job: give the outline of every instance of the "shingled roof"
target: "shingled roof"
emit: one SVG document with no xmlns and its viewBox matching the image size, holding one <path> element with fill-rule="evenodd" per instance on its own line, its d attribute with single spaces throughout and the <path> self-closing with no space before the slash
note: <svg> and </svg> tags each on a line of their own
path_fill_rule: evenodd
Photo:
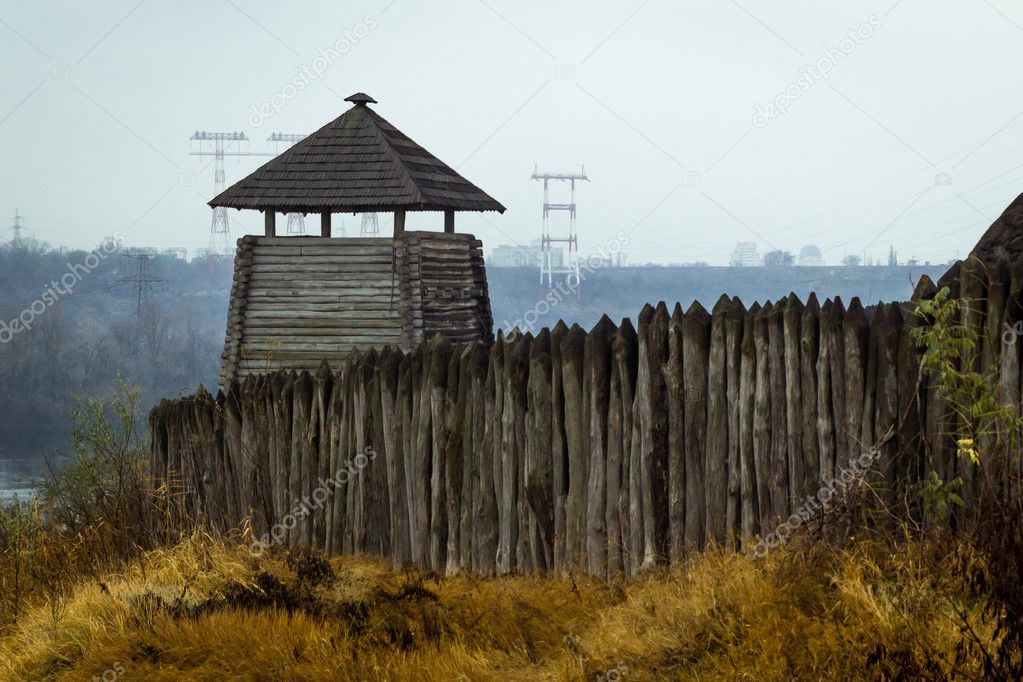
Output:
<svg viewBox="0 0 1023 682">
<path fill-rule="evenodd" d="M 504 212 L 505 207 L 405 135 L 367 105 L 377 101 L 363 93 L 358 93 L 345 99 L 353 104 L 352 108 L 229 188 L 208 203 L 213 207 L 222 206 L 243 209 L 271 209 L 287 212 L 487 211 Z"/>
</svg>

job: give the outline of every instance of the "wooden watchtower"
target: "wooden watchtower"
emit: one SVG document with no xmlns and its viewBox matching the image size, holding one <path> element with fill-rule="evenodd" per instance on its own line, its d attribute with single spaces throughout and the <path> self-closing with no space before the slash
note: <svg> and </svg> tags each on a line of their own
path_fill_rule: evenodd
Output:
<svg viewBox="0 0 1023 682">
<path fill-rule="evenodd" d="M 247 236 L 239 240 L 220 377 L 222 387 L 238 377 L 280 369 L 316 370 L 324 360 L 336 364 L 354 350 L 393 345 L 408 350 L 439 332 L 453 342 L 491 339 L 493 324 L 480 240 L 454 231 L 455 211 L 505 211 L 503 206 L 397 129 L 367 105 L 377 101 L 361 92 L 345 99 L 354 106 L 213 199 L 209 205 L 264 212 L 265 236 Z M 331 225 L 333 213 L 394 213 L 393 238 L 332 238 Z M 276 237 L 276 214 L 294 212 L 320 214 L 321 236 Z M 407 212 L 442 212 L 444 232 L 405 231 Z"/>
</svg>

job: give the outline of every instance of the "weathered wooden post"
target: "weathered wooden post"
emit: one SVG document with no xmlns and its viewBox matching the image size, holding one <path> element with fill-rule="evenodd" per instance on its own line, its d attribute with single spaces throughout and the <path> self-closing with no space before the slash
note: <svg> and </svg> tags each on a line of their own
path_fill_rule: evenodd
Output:
<svg viewBox="0 0 1023 682">
<path fill-rule="evenodd" d="M 773 306 L 768 302 L 756 312 L 754 319 L 754 344 L 756 359 L 755 365 L 756 371 L 754 395 L 753 434 L 753 457 L 756 497 L 755 511 L 758 525 L 762 526 L 771 522 L 773 511 L 772 502 L 771 443 L 772 429 L 770 397 L 769 320 Z"/>
<path fill-rule="evenodd" d="M 739 549 L 741 510 L 741 460 L 742 350 L 744 322 L 746 310 L 739 298 L 733 298 L 725 310 L 726 381 L 728 442 L 726 471 L 727 479 L 725 527 L 725 546 L 730 549 Z"/>
<path fill-rule="evenodd" d="M 783 316 L 784 332 L 785 399 L 786 409 L 786 448 L 788 477 L 787 484 L 788 492 L 789 514 L 794 513 L 804 496 L 804 473 L 805 454 L 803 450 L 803 435 L 804 425 L 802 412 L 803 408 L 804 390 L 802 383 L 802 318 L 805 308 L 803 304 L 793 292 L 787 299 Z"/>
<path fill-rule="evenodd" d="M 709 354 L 707 372 L 707 429 L 704 465 L 704 522 L 705 542 L 724 546 L 727 536 L 728 466 L 729 438 L 728 387 L 726 312 L 731 306 L 731 300 L 726 295 L 722 295 L 713 309 L 709 335 Z"/>
<path fill-rule="evenodd" d="M 554 570 L 561 575 L 567 570 L 565 558 L 566 519 L 565 512 L 568 487 L 567 462 L 567 438 L 565 430 L 566 415 L 563 382 L 562 344 L 569 328 L 560 320 L 551 330 L 551 394 L 552 438 L 551 442 L 552 460 L 552 485 L 554 500 L 554 531 L 553 546 Z"/>
<path fill-rule="evenodd" d="M 755 427 L 756 413 L 756 392 L 758 372 L 758 361 L 756 349 L 756 322 L 760 313 L 760 305 L 754 302 L 743 317 L 743 325 L 740 366 L 739 409 L 739 445 L 740 507 L 739 521 L 741 536 L 744 543 L 751 541 L 758 529 L 758 506 L 755 443 L 757 432 Z"/>
<path fill-rule="evenodd" d="M 607 481 L 608 415 L 610 400 L 611 340 L 616 328 L 605 314 L 590 332 L 590 349 L 586 370 L 589 376 L 590 410 L 589 426 L 590 430 L 589 463 L 586 520 L 586 540 L 587 570 L 591 575 L 605 575 L 607 570 Z"/>
<path fill-rule="evenodd" d="M 830 299 L 823 302 L 818 319 L 818 350 L 816 367 L 817 377 L 817 429 L 819 462 L 817 468 L 819 479 L 816 483 L 830 482 L 834 476 L 835 456 L 835 423 L 832 405 L 832 345 L 830 339 L 832 301 Z"/>
<path fill-rule="evenodd" d="M 526 417 L 524 474 L 526 482 L 525 492 L 529 510 L 530 549 L 532 561 L 537 570 L 549 570 L 553 568 L 554 520 L 553 460 L 552 439 L 551 333 L 544 328 L 533 341 L 530 350 L 528 381 L 527 389 L 529 410 Z"/>
<path fill-rule="evenodd" d="M 630 320 L 626 318 L 622 321 L 612 341 L 613 362 L 610 389 L 610 403 L 608 419 L 608 438 L 606 508 L 606 524 L 608 531 L 608 566 L 609 576 L 625 571 L 628 558 L 629 516 L 629 459 L 631 448 L 633 408 L 637 363 L 637 334 Z"/>
<path fill-rule="evenodd" d="M 651 533 L 647 528 L 653 520 L 648 517 L 644 504 L 644 490 L 649 490 L 644 473 L 650 470 L 642 464 L 646 450 L 650 448 L 650 366 L 648 359 L 649 327 L 655 310 L 647 303 L 639 314 L 637 329 L 637 366 L 632 411 L 631 440 L 627 466 L 628 472 L 628 514 L 626 555 L 626 570 L 628 575 L 635 575 L 640 569 L 653 563 L 652 551 L 648 554 L 646 540 Z"/>
<path fill-rule="evenodd" d="M 846 422 L 843 427 L 847 442 L 847 460 L 841 463 L 843 467 L 848 466 L 848 458 L 856 458 L 874 444 L 861 442 L 866 370 L 867 362 L 869 325 L 863 308 L 858 298 L 852 298 L 844 320 L 843 336 L 845 355 L 845 370 L 844 390 L 847 400 Z"/>
<path fill-rule="evenodd" d="M 846 465 L 850 456 L 849 435 L 847 431 L 848 422 L 847 418 L 848 402 L 845 390 L 845 367 L 846 361 L 843 332 L 846 309 L 840 297 L 836 297 L 832 302 L 827 330 L 827 336 L 829 347 L 829 361 L 831 373 L 831 394 L 835 447 L 833 463 L 829 478 L 837 474 L 837 464 Z"/>
<path fill-rule="evenodd" d="M 771 516 L 776 519 L 788 518 L 789 513 L 788 474 L 788 459 L 787 448 L 789 443 L 788 432 L 786 396 L 787 392 L 785 358 L 784 317 L 787 307 L 787 301 L 783 299 L 773 305 L 768 320 L 768 338 L 770 413 L 772 423 L 769 456 L 769 483 L 771 490 Z"/>
<path fill-rule="evenodd" d="M 685 407 L 684 424 L 685 448 L 685 485 L 686 495 L 684 540 L 687 548 L 691 551 L 701 550 L 706 540 L 707 491 L 706 487 L 708 404 L 708 380 L 711 326 L 711 316 L 697 300 L 690 307 L 683 318 L 683 378 Z"/>
<path fill-rule="evenodd" d="M 583 406 L 584 346 L 586 334 L 579 325 L 573 325 L 565 335 L 561 343 L 562 379 L 564 398 L 565 429 L 567 449 L 567 493 L 565 499 L 565 569 L 578 570 L 584 566 L 586 497 L 588 480 L 587 473 L 588 455 L 584 448 L 583 430 L 586 422 Z"/>
<path fill-rule="evenodd" d="M 669 532 L 669 563 L 677 563 L 685 557 L 686 482 L 685 413 L 686 409 L 684 389 L 684 317 L 680 303 L 676 303 L 668 327 L 668 354 L 663 370 L 667 396 L 668 422 L 668 493 L 667 508 Z"/>
<path fill-rule="evenodd" d="M 820 441 L 818 437 L 818 376 L 817 365 L 820 348 L 819 338 L 820 307 L 816 294 L 810 293 L 802 313 L 800 327 L 800 376 L 802 403 L 801 415 L 802 423 L 802 462 L 803 478 L 800 487 L 804 495 L 816 494 L 819 485 L 820 469 Z"/>
</svg>

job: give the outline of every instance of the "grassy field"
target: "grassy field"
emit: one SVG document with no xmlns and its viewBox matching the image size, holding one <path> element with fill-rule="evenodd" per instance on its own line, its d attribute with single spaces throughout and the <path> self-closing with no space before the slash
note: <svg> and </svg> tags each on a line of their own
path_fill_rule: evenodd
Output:
<svg viewBox="0 0 1023 682">
<path fill-rule="evenodd" d="M 332 558 L 282 553 L 253 559 L 242 546 L 196 535 L 172 548 L 149 551 L 122 571 L 80 581 L 58 597 L 40 595 L 0 636 L 0 680 L 129 680 L 468 680 L 861 679 L 975 676 L 978 666 L 969 660 L 956 663 L 954 653 L 967 624 L 987 638 L 975 604 L 954 602 L 955 582 L 943 569 L 948 551 L 915 543 L 893 547 L 864 542 L 844 551 L 820 545 L 772 552 L 766 559 L 722 551 L 700 554 L 678 570 L 657 572 L 629 583 L 513 576 L 489 579 L 431 576 L 415 571 L 395 572 L 382 562 L 361 558 Z"/>
</svg>

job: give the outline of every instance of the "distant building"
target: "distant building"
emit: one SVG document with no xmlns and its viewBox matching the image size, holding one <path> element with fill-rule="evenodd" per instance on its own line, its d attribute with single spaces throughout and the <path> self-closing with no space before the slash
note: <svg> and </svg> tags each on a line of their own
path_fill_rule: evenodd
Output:
<svg viewBox="0 0 1023 682">
<path fill-rule="evenodd" d="M 583 265 L 592 269 L 605 268 L 626 267 L 627 263 L 627 259 L 624 253 L 618 252 L 619 253 L 603 256 L 595 254 L 581 258 Z M 682 264 L 683 266 L 688 264 Z"/>
<path fill-rule="evenodd" d="M 159 253 L 158 249 L 154 247 L 145 247 L 136 246 L 132 247 L 127 247 L 120 252 L 126 255 L 137 256 L 142 255 L 140 256 L 156 257 Z"/>
<path fill-rule="evenodd" d="M 781 250 L 772 250 L 764 254 L 763 261 L 763 265 L 767 267 L 789 267 L 795 264 L 795 257 L 789 252 Z"/>
<path fill-rule="evenodd" d="M 801 249 L 798 259 L 798 266 L 808 266 L 812 267 L 825 265 L 820 249 L 816 245 L 808 244 Z"/>
<path fill-rule="evenodd" d="M 759 265 L 759 260 L 756 242 L 737 242 L 736 246 L 731 255 L 730 264 L 734 267 L 753 267 Z"/>
<path fill-rule="evenodd" d="M 492 250 L 490 261 L 486 264 L 490 267 L 540 267 L 543 254 L 541 245 L 539 240 L 533 240 L 529 246 L 515 245 L 499 245 Z M 552 267 L 562 267 L 564 262 L 564 251 L 560 249 L 553 249 L 551 253 Z"/>
</svg>

